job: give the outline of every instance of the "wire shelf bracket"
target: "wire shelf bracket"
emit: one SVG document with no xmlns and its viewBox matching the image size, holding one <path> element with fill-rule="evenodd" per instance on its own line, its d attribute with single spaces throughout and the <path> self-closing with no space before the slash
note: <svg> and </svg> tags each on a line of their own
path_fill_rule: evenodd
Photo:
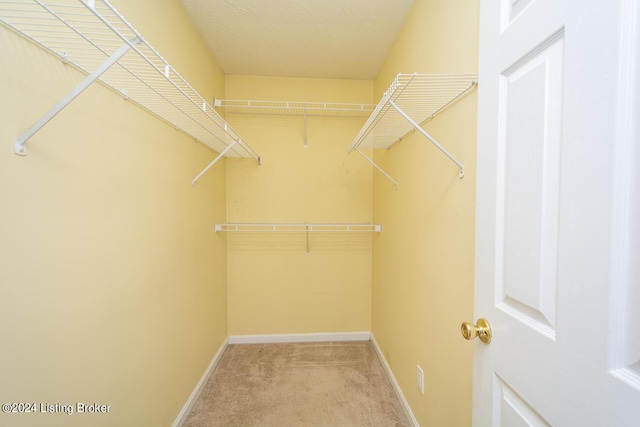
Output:
<svg viewBox="0 0 640 427">
<path fill-rule="evenodd" d="M 219 99 L 215 98 L 214 103 L 215 107 L 224 109 L 226 113 L 237 114 L 270 115 L 279 116 L 302 116 L 304 125 L 304 148 L 308 147 L 307 129 L 308 117 L 354 118 L 366 118 L 374 111 L 375 104 L 340 103 L 318 102 L 280 101 L 252 100 L 235 100 Z"/>
<path fill-rule="evenodd" d="M 382 225 L 363 223 L 222 223 L 220 224 L 216 223 L 214 227 L 215 232 L 233 232 L 256 233 L 266 233 L 270 232 L 283 233 L 306 233 L 306 255 L 310 254 L 309 234 L 313 232 L 334 233 L 382 233 Z"/>
<path fill-rule="evenodd" d="M 28 130 L 18 136 L 15 142 L 15 154 L 26 156 L 26 142 L 77 97 L 129 51 L 132 45 L 136 45 L 139 41 L 137 38 L 130 41 L 131 44 L 124 44 L 102 64 L 93 72 L 90 74 L 46 113 Z"/>
<path fill-rule="evenodd" d="M 0 23 L 82 72 L 86 77 L 70 92 L 57 103 L 29 129 L 17 137 L 14 148 L 17 155 L 26 155 L 26 142 L 94 82 L 98 81 L 148 112 L 224 156 L 252 158 L 260 164 L 260 157 L 195 90 L 140 34 L 107 0 L 78 0 L 77 4 L 59 2 L 55 0 L 0 0 Z M 203 172 L 213 165 L 222 156 L 218 156 Z M 193 184 L 200 178 L 201 174 L 194 179 Z"/>
<path fill-rule="evenodd" d="M 450 159 L 459 169 L 459 177 L 464 178 L 464 165 L 459 161 L 422 127 L 428 121 L 466 94 L 477 85 L 477 74 L 414 74 L 398 74 L 360 131 L 354 139 L 348 150 L 348 154 L 355 150 L 361 155 L 397 187 L 397 182 L 377 164 L 361 152 L 360 148 L 370 149 L 383 148 L 389 148 L 417 130 Z"/>
<path fill-rule="evenodd" d="M 381 173 L 388 179 L 393 183 L 396 190 L 398 189 L 398 185 L 396 180 L 394 179 L 385 171 L 377 164 L 370 158 L 357 148 L 354 150 L 359 154 L 366 160 Z"/>
</svg>

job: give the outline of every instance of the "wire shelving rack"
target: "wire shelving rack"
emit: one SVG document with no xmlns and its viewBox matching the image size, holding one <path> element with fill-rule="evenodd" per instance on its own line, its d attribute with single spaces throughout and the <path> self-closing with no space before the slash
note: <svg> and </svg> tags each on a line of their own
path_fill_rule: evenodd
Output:
<svg viewBox="0 0 640 427">
<path fill-rule="evenodd" d="M 239 114 L 280 115 L 318 117 L 361 117 L 366 118 L 374 111 L 375 104 L 340 103 L 320 102 L 280 101 L 258 100 L 241 100 L 215 99 L 214 103 L 214 107 L 224 108 L 226 113 Z"/>
<path fill-rule="evenodd" d="M 477 83 L 477 74 L 415 74 L 398 74 L 389 87 L 348 149 L 348 154 L 355 150 L 360 154 L 397 186 L 397 182 L 369 158 L 362 153 L 360 149 L 370 149 L 389 148 L 394 144 L 416 131 L 420 132 L 435 145 L 453 162 L 459 167 L 461 179 L 464 175 L 464 166 L 430 135 L 421 127 L 428 121 L 474 88 Z"/>
<path fill-rule="evenodd" d="M 80 0 L 73 2 L 66 0 L 0 0 L 0 22 L 87 75 L 85 79 L 15 141 L 15 153 L 26 156 L 26 142 L 50 120 L 95 81 L 99 81 L 152 114 L 221 154 L 207 168 L 211 167 L 221 156 L 254 158 L 260 164 L 260 157 L 196 91 L 142 36 L 107 0 Z M 201 174 L 194 179 L 193 184 L 200 178 Z"/>
<path fill-rule="evenodd" d="M 265 115 L 270 116 L 301 116 L 304 120 L 304 147 L 308 147 L 307 128 L 307 117 L 314 117 L 347 118 L 367 118 L 374 110 L 375 104 L 340 103 L 322 102 L 284 101 L 256 100 L 240 100 L 214 99 L 214 106 L 220 108 L 224 109 L 226 113 L 237 114 Z"/>
<path fill-rule="evenodd" d="M 327 233 L 382 233 L 382 225 L 367 223 L 261 223 L 233 222 L 231 223 L 219 223 L 215 224 L 215 232 L 265 233 L 306 233 L 306 252 L 308 256 L 310 252 L 309 239 L 309 234 L 314 232 Z"/>
</svg>

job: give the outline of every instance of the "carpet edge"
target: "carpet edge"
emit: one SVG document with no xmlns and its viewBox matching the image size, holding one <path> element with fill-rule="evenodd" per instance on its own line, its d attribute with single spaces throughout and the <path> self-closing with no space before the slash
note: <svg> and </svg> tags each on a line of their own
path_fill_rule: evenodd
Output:
<svg viewBox="0 0 640 427">
<path fill-rule="evenodd" d="M 418 422 L 413 413 L 388 363 L 372 332 L 370 334 L 370 339 L 376 353 L 384 369 L 401 404 L 410 423 L 415 427 L 420 427 Z"/>
<path fill-rule="evenodd" d="M 223 342 L 214 356 L 208 367 L 185 403 L 171 427 L 181 427 L 186 420 L 210 377 L 229 343 L 229 336 Z"/>
</svg>

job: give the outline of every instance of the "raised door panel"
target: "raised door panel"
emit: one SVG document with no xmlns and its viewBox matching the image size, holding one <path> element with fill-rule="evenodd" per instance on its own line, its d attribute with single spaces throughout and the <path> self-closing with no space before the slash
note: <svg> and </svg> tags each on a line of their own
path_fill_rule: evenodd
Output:
<svg viewBox="0 0 640 427">
<path fill-rule="evenodd" d="M 518 17 L 528 6 L 532 4 L 536 0 L 503 0 L 502 9 L 502 19 L 503 29 L 510 23 Z"/>
<path fill-rule="evenodd" d="M 499 113 L 498 172 L 496 273 L 496 305 L 505 312 L 554 341 L 556 334 L 559 197 L 562 91 L 563 55 L 563 33 L 558 33 L 521 58 L 500 75 Z"/>
<path fill-rule="evenodd" d="M 550 425 L 526 400 L 509 386 L 503 379 L 494 374 L 493 389 L 495 403 L 494 408 L 493 425 L 496 427 L 549 427 Z"/>
<path fill-rule="evenodd" d="M 612 373 L 639 391 L 640 389 L 640 302 L 640 172 L 637 167 L 640 161 L 640 122 L 636 119 L 640 113 L 640 77 L 637 72 L 640 68 L 640 28 L 633 23 L 640 22 L 640 5 L 636 5 L 625 16 L 621 25 L 623 32 L 628 34 L 621 48 L 623 52 L 622 66 L 627 72 L 619 85 L 618 132 L 620 140 L 616 152 L 616 161 L 618 165 L 614 173 L 612 221 L 612 267 L 611 326 L 610 349 Z"/>
</svg>

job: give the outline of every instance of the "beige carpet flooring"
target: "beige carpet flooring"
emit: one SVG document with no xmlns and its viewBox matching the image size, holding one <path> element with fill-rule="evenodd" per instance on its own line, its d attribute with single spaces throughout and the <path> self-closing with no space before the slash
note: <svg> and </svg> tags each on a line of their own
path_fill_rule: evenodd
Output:
<svg viewBox="0 0 640 427">
<path fill-rule="evenodd" d="M 188 417 L 184 425 L 192 427 L 211 426 L 333 426 L 341 427 L 372 426 L 410 426 L 405 414 L 374 350 L 370 341 L 352 342 L 229 345 L 224 353 Z"/>
</svg>

